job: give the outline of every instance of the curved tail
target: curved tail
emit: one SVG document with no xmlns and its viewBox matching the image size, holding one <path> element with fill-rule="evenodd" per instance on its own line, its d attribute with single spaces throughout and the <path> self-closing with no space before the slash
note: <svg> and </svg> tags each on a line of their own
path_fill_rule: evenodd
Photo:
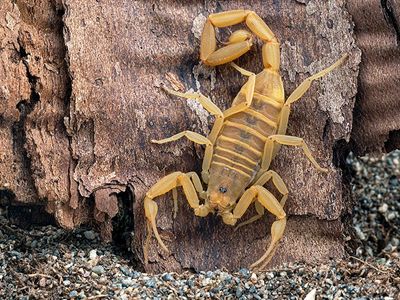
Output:
<svg viewBox="0 0 400 300">
<path fill-rule="evenodd" d="M 220 28 L 234 25 L 245 22 L 250 31 L 261 39 L 264 43 L 262 50 L 262 56 L 264 67 L 268 69 L 279 70 L 280 62 L 280 45 L 274 34 L 266 24 L 255 12 L 247 10 L 233 10 L 209 15 L 204 27 L 201 38 L 200 57 L 204 64 L 212 66 L 221 65 L 232 61 L 249 51 L 252 45 L 252 34 L 245 30 L 239 30 L 232 33 L 226 46 L 217 49 L 216 44 L 215 27 Z"/>
</svg>

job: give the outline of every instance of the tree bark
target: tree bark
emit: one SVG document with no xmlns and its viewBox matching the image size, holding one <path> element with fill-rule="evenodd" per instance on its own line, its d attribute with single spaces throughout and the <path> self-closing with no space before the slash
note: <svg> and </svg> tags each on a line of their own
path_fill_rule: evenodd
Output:
<svg viewBox="0 0 400 300">
<path fill-rule="evenodd" d="M 298 149 L 283 147 L 272 166 L 287 183 L 290 193 L 285 210 L 289 216 L 288 228 L 271 265 L 300 260 L 311 262 L 341 257 L 344 253 L 342 235 L 344 228 L 341 218 L 351 208 L 340 164 L 339 145 L 350 141 L 360 53 L 353 40 L 353 25 L 344 1 L 270 1 L 190 2 L 184 5 L 179 1 L 90 1 L 65 0 L 61 3 L 54 1 L 7 1 L 2 2 L 0 9 L 1 64 L 7 72 L 0 73 L 1 83 L 0 98 L 5 105 L 0 108 L 0 142 L 2 146 L 0 189 L 2 197 L 16 203 L 44 204 L 62 227 L 73 228 L 90 220 L 98 222 L 104 239 L 111 239 L 112 223 L 122 212 L 120 201 L 134 198 L 134 241 L 131 248 L 143 259 L 143 244 L 146 232 L 143 205 L 144 193 L 160 178 L 173 171 L 200 171 L 203 150 L 184 140 L 159 146 L 149 143 L 150 139 L 165 137 L 186 129 L 208 134 L 212 119 L 206 111 L 190 102 L 166 95 L 159 87 L 165 85 L 184 90 L 199 89 L 223 109 L 227 109 L 246 79 L 228 65 L 210 69 L 199 63 L 199 36 L 206 17 L 214 12 L 243 8 L 254 10 L 266 21 L 281 42 L 282 74 L 287 96 L 306 78 L 334 62 L 346 52 L 351 56 L 346 64 L 314 84 L 308 93 L 294 105 L 287 134 L 303 137 L 320 163 L 331 170 L 326 174 L 318 173 Z M 200 270 L 222 267 L 233 269 L 248 265 L 261 255 L 268 243 L 272 218 L 268 217 L 235 232 L 218 217 L 196 218 L 184 198 L 180 197 L 178 217 L 173 221 L 171 196 L 159 198 L 158 227 L 172 254 L 162 252 L 155 241 L 151 242 L 150 263 L 144 267 L 151 272 L 191 269 Z M 238 60 L 238 65 L 255 72 L 262 71 L 260 44 L 259 40 L 250 52 Z M 225 40 L 229 30 L 219 30 L 219 39 Z"/>
<path fill-rule="evenodd" d="M 399 74 L 400 66 L 400 1 L 392 0 L 377 1 L 373 0 L 364 1 L 360 0 L 351 0 L 348 4 L 348 8 L 353 17 L 357 44 L 362 51 L 362 59 L 360 69 L 357 100 L 355 105 L 352 136 L 352 142 L 353 149 L 357 154 L 374 153 L 393 150 L 400 147 L 400 124 L 399 120 L 400 102 L 398 98 L 400 91 L 400 78 Z"/>
</svg>

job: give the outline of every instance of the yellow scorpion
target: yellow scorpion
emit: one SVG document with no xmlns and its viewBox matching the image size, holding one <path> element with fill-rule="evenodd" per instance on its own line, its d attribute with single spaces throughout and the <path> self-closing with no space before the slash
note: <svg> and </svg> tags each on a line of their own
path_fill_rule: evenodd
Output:
<svg viewBox="0 0 400 300">
<path fill-rule="evenodd" d="M 266 209 L 277 218 L 271 228 L 271 242 L 264 255 L 250 266 L 251 269 L 264 269 L 272 257 L 285 229 L 287 216 L 283 208 L 288 196 L 288 189 L 280 176 L 268 167 L 279 149 L 280 145 L 297 146 L 301 147 L 305 155 L 319 171 L 328 172 L 315 161 L 303 138 L 285 135 L 287 128 L 291 105 L 306 93 L 313 81 L 325 75 L 343 63 L 347 54 L 332 65 L 302 82 L 285 101 L 283 82 L 279 73 L 280 61 L 280 44 L 271 30 L 255 12 L 247 10 L 233 10 L 226 12 L 211 14 L 206 21 L 201 37 L 200 58 L 204 64 L 211 66 L 221 65 L 232 61 L 249 51 L 252 45 L 252 33 L 264 42 L 262 49 L 262 57 L 264 68 L 260 73 L 255 74 L 231 63 L 233 67 L 248 79 L 238 93 L 229 109 L 222 111 L 207 97 L 199 93 L 182 93 L 167 89 L 170 94 L 189 99 L 195 99 L 208 111 L 215 116 L 215 123 L 208 137 L 189 131 L 184 131 L 171 137 L 160 140 L 152 140 L 153 143 L 161 144 L 174 141 L 184 137 L 198 144 L 205 145 L 205 152 L 201 172 L 203 182 L 209 186 L 205 192 L 198 175 L 194 172 L 185 173 L 175 172 L 164 177 L 151 187 L 145 196 L 144 203 L 148 234 L 144 250 L 145 260 L 147 261 L 148 246 L 152 231 L 163 250 L 168 250 L 159 235 L 156 224 L 158 206 L 153 199 L 172 190 L 175 214 L 177 210 L 177 193 L 176 188 L 181 186 L 189 204 L 196 216 L 203 217 L 216 212 L 227 225 L 235 225 L 254 201 L 257 214 L 238 226 L 251 223 L 262 217 Z M 250 31 L 244 30 L 237 30 L 230 35 L 227 45 L 217 50 L 216 44 L 215 27 L 221 28 L 241 23 L 245 22 Z M 280 201 L 263 186 L 270 180 L 282 195 Z"/>
</svg>

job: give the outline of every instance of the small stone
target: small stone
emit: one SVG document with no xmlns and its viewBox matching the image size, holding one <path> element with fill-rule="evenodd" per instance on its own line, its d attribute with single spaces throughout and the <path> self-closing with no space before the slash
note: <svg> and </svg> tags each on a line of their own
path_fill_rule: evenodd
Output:
<svg viewBox="0 0 400 300">
<path fill-rule="evenodd" d="M 187 280 L 187 285 L 191 288 L 195 287 L 194 286 L 194 281 L 192 279 L 188 279 L 190 280 Z"/>
<path fill-rule="evenodd" d="M 70 264 L 66 264 L 64 267 L 64 269 L 68 270 L 70 268 L 73 266 L 73 263 L 68 263 Z"/>
<path fill-rule="evenodd" d="M 128 278 L 124 279 L 122 279 L 122 283 L 121 281 L 123 287 L 127 287 L 131 285 L 132 285 L 133 282 L 132 279 Z"/>
<path fill-rule="evenodd" d="M 132 276 L 133 274 L 127 267 L 121 266 L 119 267 L 121 268 L 119 268 L 122 273 L 126 276 Z"/>
<path fill-rule="evenodd" d="M 377 259 L 376 262 L 381 265 L 385 265 L 387 260 L 386 259 L 382 257 L 382 258 Z"/>
<path fill-rule="evenodd" d="M 103 266 L 99 265 L 98 266 L 94 266 L 92 269 L 92 272 L 97 273 L 95 274 L 99 275 L 105 272 L 105 270 Z"/>
<path fill-rule="evenodd" d="M 360 240 L 366 240 L 366 236 L 365 235 L 361 230 L 359 226 L 356 226 L 354 227 L 356 234 Z"/>
<path fill-rule="evenodd" d="M 68 280 L 64 280 L 63 282 L 64 286 L 68 286 L 72 283 Z"/>
<path fill-rule="evenodd" d="M 239 287 L 236 288 L 236 293 L 235 294 L 237 298 L 240 298 L 241 297 L 243 292 L 241 288 Z"/>
<path fill-rule="evenodd" d="M 152 288 L 156 287 L 156 282 L 155 280 L 151 278 L 152 279 L 147 280 L 145 284 L 146 287 Z"/>
<path fill-rule="evenodd" d="M 94 240 L 96 238 L 96 234 L 91 230 L 89 231 L 85 231 L 84 234 L 85 238 L 89 240 Z"/>
<path fill-rule="evenodd" d="M 384 203 L 379 207 L 378 211 L 379 209 L 379 212 L 384 213 L 386 213 L 388 209 L 388 205 L 385 203 Z"/>
<path fill-rule="evenodd" d="M 249 290 L 250 293 L 252 294 L 256 293 L 257 289 L 256 288 L 254 285 L 252 285 Z"/>
<path fill-rule="evenodd" d="M 92 260 L 96 259 L 97 257 L 97 251 L 98 250 L 94 249 L 90 251 L 89 254 L 89 259 Z"/>
<path fill-rule="evenodd" d="M 209 278 L 206 278 L 202 280 L 202 286 L 206 286 L 211 285 L 209 284 L 213 281 Z"/>
<path fill-rule="evenodd" d="M 248 277 L 250 276 L 250 271 L 248 269 L 244 268 L 243 268 L 239 270 L 240 275 L 247 278 Z"/>
<path fill-rule="evenodd" d="M 252 273 L 250 279 L 252 283 L 256 283 L 258 279 L 256 274 L 254 273 Z"/>
<path fill-rule="evenodd" d="M 168 273 L 166 273 L 162 275 L 162 279 L 165 281 L 173 281 L 174 279 L 172 275 Z"/>
<path fill-rule="evenodd" d="M 223 280 L 225 281 L 223 282 L 229 283 L 227 284 L 231 283 L 232 279 L 232 276 L 228 274 L 229 275 L 224 276 Z"/>
<path fill-rule="evenodd" d="M 274 278 L 274 274 L 272 272 L 268 272 L 266 275 L 267 279 L 271 280 L 272 279 Z"/>
<path fill-rule="evenodd" d="M 12 251 L 9 251 L 9 253 L 11 256 L 16 258 L 19 259 L 23 256 L 22 255 L 20 252 L 14 250 L 10 250 Z"/>
<path fill-rule="evenodd" d="M 74 298 L 72 297 L 77 297 L 78 296 L 78 292 L 75 290 L 74 290 L 69 293 L 69 297 Z"/>
<path fill-rule="evenodd" d="M 46 285 L 46 278 L 42 277 L 39 281 L 39 286 L 41 287 L 45 287 Z"/>
</svg>

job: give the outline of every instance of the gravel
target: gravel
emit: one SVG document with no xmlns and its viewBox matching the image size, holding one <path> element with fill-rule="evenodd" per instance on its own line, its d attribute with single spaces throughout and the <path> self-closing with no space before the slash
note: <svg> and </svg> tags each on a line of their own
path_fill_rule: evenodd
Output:
<svg viewBox="0 0 400 300">
<path fill-rule="evenodd" d="M 232 273 L 222 270 L 194 273 L 167 273 L 152 275 L 140 272 L 134 258 L 129 252 L 115 246 L 102 244 L 97 233 L 86 228 L 68 232 L 53 226 L 35 227 L 25 230 L 12 225 L 6 217 L 6 210 L 0 207 L 0 299 L 200 299 L 306 299 L 314 299 L 314 292 L 317 299 L 355 299 L 359 300 L 376 299 L 389 300 L 400 299 L 399 217 L 400 207 L 400 150 L 379 158 L 356 158 L 350 155 L 348 159 L 348 164 L 354 172 L 352 187 L 353 194 L 358 201 L 354 211 L 352 222 L 356 238 L 348 238 L 350 244 L 357 245 L 345 260 L 321 265 L 298 264 L 284 265 L 271 271 L 254 273 L 244 268 Z"/>
<path fill-rule="evenodd" d="M 354 209 L 352 222 L 357 236 L 360 241 L 359 246 L 356 251 L 356 256 L 365 258 L 372 257 L 378 258 L 382 261 L 393 256 L 398 257 L 399 250 L 400 226 L 400 151 L 397 150 L 377 158 L 368 157 L 356 158 L 351 154 L 348 158 L 348 162 L 354 171 L 352 188 L 352 192 L 358 203 Z"/>
</svg>

